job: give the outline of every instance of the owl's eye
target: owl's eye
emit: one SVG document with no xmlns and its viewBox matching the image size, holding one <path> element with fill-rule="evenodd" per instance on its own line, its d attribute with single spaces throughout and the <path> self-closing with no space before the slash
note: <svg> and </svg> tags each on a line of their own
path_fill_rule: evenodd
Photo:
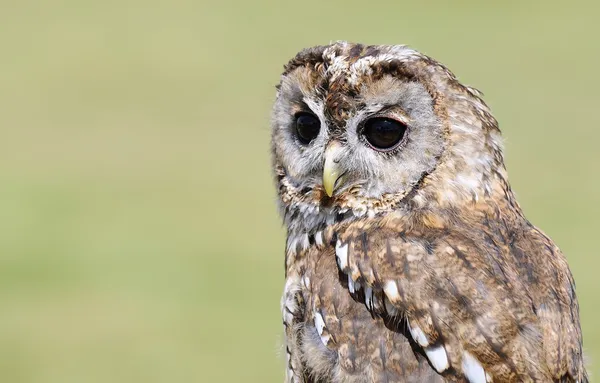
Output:
<svg viewBox="0 0 600 383">
<path fill-rule="evenodd" d="M 376 117 L 368 120 L 364 123 L 364 127 L 362 133 L 368 142 L 374 149 L 383 151 L 392 149 L 400 142 L 404 135 L 407 128 L 407 126 L 399 121 L 387 118 Z"/>
<path fill-rule="evenodd" d="M 303 112 L 296 115 L 295 125 L 296 129 L 297 135 L 301 143 L 307 144 L 311 141 L 318 136 L 320 129 L 320 122 L 318 118 L 314 115 L 310 113 Z"/>
</svg>

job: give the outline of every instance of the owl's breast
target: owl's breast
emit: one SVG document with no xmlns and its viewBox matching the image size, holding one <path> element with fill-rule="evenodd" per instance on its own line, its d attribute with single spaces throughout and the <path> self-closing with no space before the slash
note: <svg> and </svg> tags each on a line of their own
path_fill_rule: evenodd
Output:
<svg viewBox="0 0 600 383">
<path fill-rule="evenodd" d="M 349 294 L 347 282 L 338 271 L 333 248 L 320 249 L 310 248 L 288 266 L 286 289 L 282 303 L 288 343 L 288 353 L 297 355 L 290 355 L 290 368 L 304 370 L 300 375 L 312 378 L 319 382 L 428 382 L 445 381 L 434 372 L 423 355 L 414 350 L 404 332 L 406 324 L 400 317 L 373 316 L 365 305 L 382 305 L 376 293 L 366 292 L 372 299 L 365 300 L 365 290 L 359 286 L 351 286 Z"/>
</svg>

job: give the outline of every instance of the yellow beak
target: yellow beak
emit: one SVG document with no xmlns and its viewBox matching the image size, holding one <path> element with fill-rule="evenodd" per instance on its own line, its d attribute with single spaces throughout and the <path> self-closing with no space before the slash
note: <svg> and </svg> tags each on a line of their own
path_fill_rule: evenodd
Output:
<svg viewBox="0 0 600 383">
<path fill-rule="evenodd" d="M 325 151 L 325 157 L 323 173 L 323 186 L 327 195 L 330 197 L 332 196 L 336 186 L 336 182 L 337 182 L 341 175 L 341 171 L 338 164 L 339 160 L 339 155 L 342 148 L 340 143 L 336 141 L 332 141 L 328 146 Z"/>
</svg>

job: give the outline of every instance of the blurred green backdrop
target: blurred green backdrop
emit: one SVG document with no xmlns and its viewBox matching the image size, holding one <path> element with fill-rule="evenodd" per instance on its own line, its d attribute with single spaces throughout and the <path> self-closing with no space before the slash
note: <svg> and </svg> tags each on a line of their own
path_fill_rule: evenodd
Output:
<svg viewBox="0 0 600 383">
<path fill-rule="evenodd" d="M 269 113 L 282 65 L 301 48 L 340 39 L 373 43 L 406 43 L 446 63 L 464 82 L 482 89 L 500 122 L 506 138 L 507 162 L 513 185 L 529 218 L 555 239 L 567 255 L 576 278 L 584 327 L 585 347 L 592 362 L 600 357 L 600 329 L 596 326 L 599 309 L 596 245 L 600 199 L 598 169 L 600 54 L 597 2 L 526 2 L 433 1 L 421 6 L 416 2 L 300 1 L 140 1 L 51 1 L 2 1 L 0 7 L 0 379 L 4 382 L 282 382 L 280 298 L 283 281 L 283 232 L 275 206 L 269 159 Z"/>
</svg>

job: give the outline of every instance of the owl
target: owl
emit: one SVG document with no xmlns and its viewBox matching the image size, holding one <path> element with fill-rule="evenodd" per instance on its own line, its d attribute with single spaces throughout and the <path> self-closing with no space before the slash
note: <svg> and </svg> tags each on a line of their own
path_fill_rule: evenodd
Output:
<svg viewBox="0 0 600 383">
<path fill-rule="evenodd" d="M 406 46 L 371 46 L 340 42 L 303 50 L 284 67 L 272 113 L 271 136 L 272 162 L 279 206 L 287 232 L 285 255 L 285 285 L 282 300 L 287 375 L 286 382 L 357 383 L 384 382 L 588 382 L 582 351 L 582 336 L 574 281 L 563 254 L 552 241 L 526 219 L 510 188 L 503 158 L 499 125 L 476 89 L 463 85 L 444 65 Z"/>
</svg>

